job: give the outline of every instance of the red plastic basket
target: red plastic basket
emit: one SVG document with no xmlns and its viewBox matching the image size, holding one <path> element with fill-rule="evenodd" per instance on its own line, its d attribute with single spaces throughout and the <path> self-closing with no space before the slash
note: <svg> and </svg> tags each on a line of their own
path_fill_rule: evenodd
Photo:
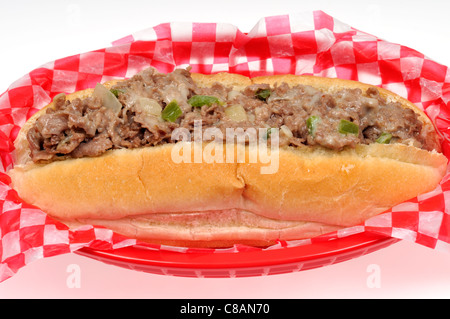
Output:
<svg viewBox="0 0 450 319">
<path fill-rule="evenodd" d="M 400 240 L 399 239 L 373 234 L 366 232 L 325 242 L 315 243 L 301 246 L 270 250 L 245 251 L 237 253 L 228 252 L 220 253 L 203 253 L 199 252 L 187 253 L 165 250 L 154 250 L 138 246 L 131 246 L 113 250 L 97 250 L 86 247 L 79 250 L 75 253 L 112 265 L 148 273 L 186 277 L 194 277 L 221 278 L 259 276 L 288 273 L 307 270 L 334 264 L 356 258 L 389 246 Z"/>
</svg>

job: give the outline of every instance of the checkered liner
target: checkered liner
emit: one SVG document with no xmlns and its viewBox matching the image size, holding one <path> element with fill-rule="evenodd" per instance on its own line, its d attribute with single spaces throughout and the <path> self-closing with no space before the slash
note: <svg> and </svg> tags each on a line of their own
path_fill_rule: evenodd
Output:
<svg viewBox="0 0 450 319">
<path fill-rule="evenodd" d="M 166 23 L 136 33 L 114 42 L 113 46 L 60 59 L 41 66 L 15 82 L 0 97 L 0 282 L 11 277 L 22 267 L 37 259 L 70 252 L 86 246 L 98 249 L 118 248 L 135 244 L 149 246 L 153 249 L 174 249 L 163 246 L 140 243 L 116 234 L 107 229 L 88 226 L 73 231 L 53 220 L 40 210 L 21 201 L 9 185 L 11 180 L 5 173 L 12 165 L 13 142 L 25 121 L 38 110 L 50 102 L 55 95 L 61 92 L 68 93 L 95 86 L 97 82 L 126 78 L 149 66 L 153 66 L 162 72 L 170 72 L 176 67 L 192 66 L 192 71 L 202 73 L 231 72 L 251 76 L 290 73 L 342 78 L 356 80 L 383 87 L 407 98 L 425 111 L 441 133 L 444 152 L 448 157 L 450 144 L 450 75 L 448 68 L 407 47 L 385 41 L 355 29 L 320 11 L 306 13 L 267 17 L 260 20 L 250 32 L 244 33 L 233 25 L 222 23 Z M 435 190 L 394 207 L 388 211 L 367 221 L 362 225 L 345 229 L 308 240 L 281 242 L 266 249 L 279 249 L 333 239 L 367 231 L 412 241 L 425 246 L 450 252 L 450 216 L 446 205 L 450 202 L 450 183 L 448 174 Z M 261 248 L 236 246 L 224 251 L 232 253 Z M 180 247 L 175 249 L 181 253 L 201 253 L 206 251 Z"/>
</svg>

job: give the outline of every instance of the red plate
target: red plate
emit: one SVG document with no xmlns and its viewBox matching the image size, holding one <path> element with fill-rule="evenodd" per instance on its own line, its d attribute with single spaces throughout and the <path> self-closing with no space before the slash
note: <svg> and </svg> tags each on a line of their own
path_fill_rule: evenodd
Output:
<svg viewBox="0 0 450 319">
<path fill-rule="evenodd" d="M 270 250 L 237 252 L 211 253 L 184 253 L 161 250 L 154 250 L 133 246 L 109 251 L 86 248 L 80 249 L 77 253 L 109 264 L 134 270 L 157 274 L 187 277 L 240 277 L 257 276 L 293 272 L 316 268 L 341 262 L 362 256 L 388 246 L 398 241 L 398 239 L 369 233 L 362 233 L 326 242 L 310 244 L 308 245 Z"/>
</svg>

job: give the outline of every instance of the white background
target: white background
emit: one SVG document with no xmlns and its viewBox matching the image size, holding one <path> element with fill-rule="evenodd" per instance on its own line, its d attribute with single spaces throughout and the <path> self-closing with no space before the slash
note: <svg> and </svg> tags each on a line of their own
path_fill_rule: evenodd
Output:
<svg viewBox="0 0 450 319">
<path fill-rule="evenodd" d="M 231 23 L 247 33 L 261 17 L 314 10 L 321 10 L 345 23 L 386 40 L 413 48 L 442 64 L 450 66 L 450 21 L 448 17 L 450 2 L 442 0 L 374 1 L 326 0 L 304 1 L 273 0 L 245 1 L 230 0 L 218 2 L 208 1 L 138 1 L 96 0 L 85 1 L 17 0 L 13 2 L 1 0 L 0 8 L 0 91 L 4 92 L 12 82 L 44 63 L 67 56 L 109 46 L 112 41 L 135 32 L 161 23 L 178 21 Z M 450 298 L 450 254 L 436 251 L 408 242 L 399 242 L 389 247 L 365 256 L 342 263 L 317 269 L 287 274 L 261 277 L 212 279 L 184 278 L 149 274 L 107 265 L 79 255 L 69 254 L 39 260 L 21 269 L 16 275 L 0 284 L 0 298 L 285 298 Z M 71 265 L 78 265 L 81 272 L 80 288 L 70 288 L 67 284 Z M 373 264 L 380 272 L 379 288 L 369 285 Z"/>
</svg>

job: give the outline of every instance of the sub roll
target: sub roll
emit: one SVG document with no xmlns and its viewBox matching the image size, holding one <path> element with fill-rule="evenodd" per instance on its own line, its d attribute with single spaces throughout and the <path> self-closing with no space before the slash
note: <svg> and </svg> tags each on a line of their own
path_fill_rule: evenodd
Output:
<svg viewBox="0 0 450 319">
<path fill-rule="evenodd" d="M 107 227 L 118 233 L 147 242 L 190 247 L 225 247 L 237 244 L 268 246 L 278 241 L 309 238 L 345 227 L 356 225 L 400 203 L 436 188 L 446 171 L 447 159 L 441 152 L 439 137 L 430 119 L 412 103 L 389 91 L 354 81 L 307 76 L 281 75 L 250 78 L 238 74 L 222 73 L 212 75 L 194 74 L 187 69 L 177 69 L 167 75 L 149 67 L 129 79 L 111 81 L 83 91 L 55 96 L 52 102 L 29 119 L 22 128 L 15 142 L 15 167 L 9 171 L 13 187 L 24 201 L 38 207 L 54 218 L 72 227 L 87 224 Z"/>
</svg>

